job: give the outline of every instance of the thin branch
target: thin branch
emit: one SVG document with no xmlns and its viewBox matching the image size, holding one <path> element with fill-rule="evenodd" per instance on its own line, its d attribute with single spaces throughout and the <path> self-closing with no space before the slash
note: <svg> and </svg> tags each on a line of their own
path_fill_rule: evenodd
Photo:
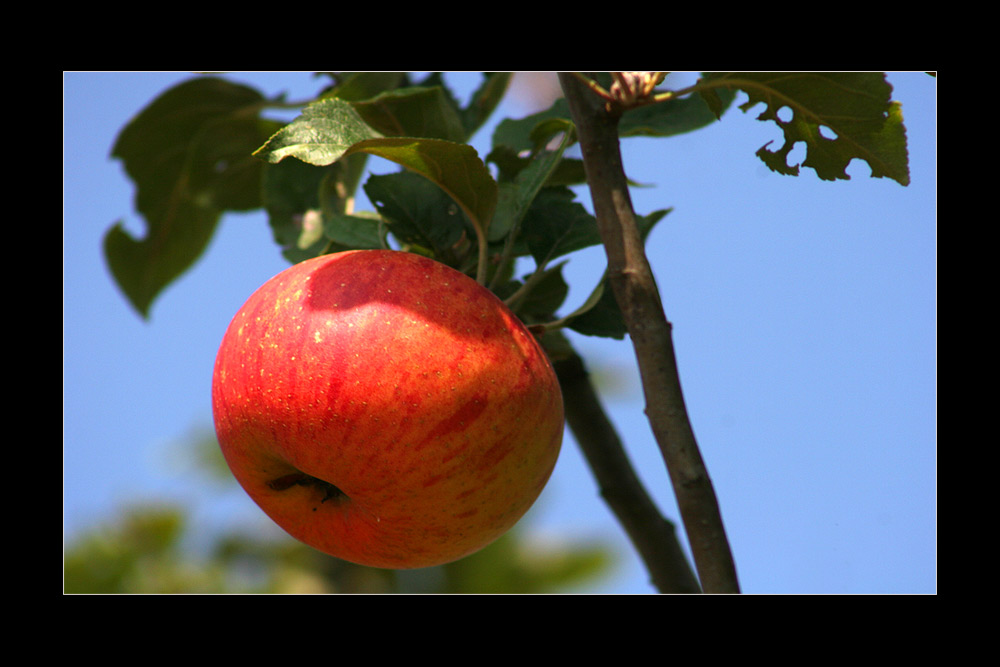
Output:
<svg viewBox="0 0 1000 667">
<path fill-rule="evenodd" d="M 646 404 L 645 410 L 671 480 L 703 590 L 709 593 L 738 593 L 739 588 L 735 567 L 713 487 L 698 448 L 685 406 L 677 369 L 670 324 L 666 319 L 637 225 L 621 160 L 618 130 L 619 114 L 570 74 L 560 73 L 559 77 L 579 138 L 587 180 L 591 193 L 596 217 L 607 256 L 609 279 L 632 340 L 640 371 Z"/>
<path fill-rule="evenodd" d="M 626 532 L 644 563 L 657 590 L 662 593 L 700 593 L 700 588 L 677 538 L 674 524 L 662 516 L 642 485 L 630 463 L 614 427 L 608 418 L 593 387 L 582 359 L 574 353 L 567 358 L 556 360 L 554 365 L 563 392 L 567 423 L 597 481 L 601 495 Z"/>
</svg>

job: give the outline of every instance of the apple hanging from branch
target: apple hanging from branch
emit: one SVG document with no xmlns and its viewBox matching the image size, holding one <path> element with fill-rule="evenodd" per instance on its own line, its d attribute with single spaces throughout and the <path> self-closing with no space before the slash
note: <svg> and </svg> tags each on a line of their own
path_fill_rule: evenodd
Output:
<svg viewBox="0 0 1000 667">
<path fill-rule="evenodd" d="M 490 291 L 453 268 L 416 254 L 390 250 L 360 250 L 321 256 L 292 266 L 262 285 L 236 314 L 224 336 L 215 363 L 212 392 L 215 427 L 224 456 L 237 480 L 263 511 L 292 536 L 321 551 L 358 564 L 397 569 L 425 567 L 453 561 L 483 548 L 513 526 L 537 499 L 555 466 L 563 433 L 563 405 L 559 385 L 545 352 L 517 317 Z"/>
</svg>

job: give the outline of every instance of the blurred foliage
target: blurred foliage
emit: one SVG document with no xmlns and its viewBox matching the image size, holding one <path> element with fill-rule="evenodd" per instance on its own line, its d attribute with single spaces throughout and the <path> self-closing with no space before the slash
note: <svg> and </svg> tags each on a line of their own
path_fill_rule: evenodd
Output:
<svg viewBox="0 0 1000 667">
<path fill-rule="evenodd" d="M 571 592 L 608 574 L 615 560 L 608 546 L 595 543 L 577 543 L 541 546 L 524 538 L 516 528 L 485 549 L 459 561 L 442 566 L 409 571 L 379 570 L 332 558 L 294 540 L 239 534 L 219 535 L 205 556 L 186 546 L 190 527 L 187 512 L 178 506 L 150 505 L 128 508 L 117 520 L 96 528 L 66 546 L 64 557 L 64 592 L 68 594 L 263 593 L 299 594 L 314 593 L 396 593 L 425 594 L 440 593 L 519 594 Z"/>
<path fill-rule="evenodd" d="M 191 546 L 204 541 L 191 520 L 191 509 L 175 504 L 135 504 L 101 525 L 95 527 L 64 545 L 64 592 L 68 594 L 206 594 L 210 593 L 259 594 L 353 593 L 368 594 L 397 593 L 422 594 L 446 593 L 513 594 L 574 592 L 609 575 L 616 561 L 611 546 L 596 542 L 538 543 L 517 527 L 490 546 L 459 561 L 434 568 L 405 571 L 384 570 L 360 566 L 325 555 L 292 539 L 237 532 L 209 536 L 207 547 Z M 224 478 L 229 488 L 236 485 L 221 456 L 213 433 L 194 431 L 180 443 L 186 458 L 210 484 Z"/>
</svg>

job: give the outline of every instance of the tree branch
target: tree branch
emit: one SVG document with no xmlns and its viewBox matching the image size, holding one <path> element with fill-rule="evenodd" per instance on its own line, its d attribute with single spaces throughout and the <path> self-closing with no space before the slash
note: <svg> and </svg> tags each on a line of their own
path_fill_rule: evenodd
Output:
<svg viewBox="0 0 1000 667">
<path fill-rule="evenodd" d="M 582 359 L 574 353 L 569 357 L 555 361 L 554 366 L 560 382 L 566 408 L 566 420 L 597 481 L 602 497 L 625 530 L 647 568 L 654 586 L 660 593 L 697 593 L 701 590 L 677 538 L 674 524 L 662 516 L 640 482 L 625 453 L 618 435 L 606 414 L 592 385 Z"/>
<path fill-rule="evenodd" d="M 559 77 L 581 145 L 584 167 L 593 202 L 594 210 L 607 256 L 609 281 L 624 318 L 637 357 L 646 403 L 645 411 L 668 470 L 703 590 L 709 593 L 738 593 L 739 589 L 735 568 L 715 494 L 689 422 L 677 370 L 670 323 L 666 319 L 635 219 L 620 153 L 618 129 L 620 110 L 594 94 L 571 74 L 560 73 Z"/>
</svg>

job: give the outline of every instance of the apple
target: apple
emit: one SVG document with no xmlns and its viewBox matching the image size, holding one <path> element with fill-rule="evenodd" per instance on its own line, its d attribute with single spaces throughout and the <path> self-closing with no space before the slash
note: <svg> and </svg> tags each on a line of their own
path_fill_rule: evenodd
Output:
<svg viewBox="0 0 1000 667">
<path fill-rule="evenodd" d="M 392 569 L 420 568 L 453 561 L 483 548 L 511 528 L 537 499 L 553 470 L 561 445 L 564 422 L 561 389 L 546 353 L 525 326 L 493 293 L 459 271 L 417 254 L 391 250 L 356 250 L 321 256 L 289 267 L 261 286 L 237 312 L 223 337 L 214 368 L 212 395 L 215 428 L 223 454 L 236 479 L 259 507 L 290 535 L 323 552 L 354 563 Z"/>
</svg>

